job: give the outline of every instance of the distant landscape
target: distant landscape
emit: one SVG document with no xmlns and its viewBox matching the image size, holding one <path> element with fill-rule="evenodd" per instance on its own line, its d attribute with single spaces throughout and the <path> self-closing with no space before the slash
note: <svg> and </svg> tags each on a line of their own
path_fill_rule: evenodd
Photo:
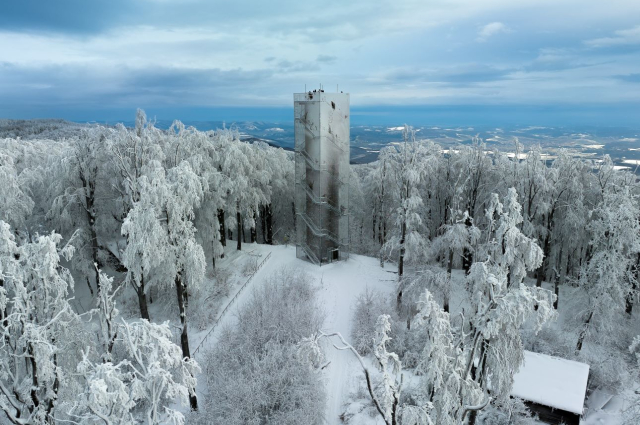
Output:
<svg viewBox="0 0 640 425">
<path fill-rule="evenodd" d="M 592 127 L 582 126 L 566 127 L 522 126 L 515 125 L 502 127 L 413 125 L 418 139 L 429 139 L 440 145 L 445 149 L 472 143 L 477 136 L 486 144 L 488 150 L 498 149 L 502 152 L 515 153 L 515 139 L 527 150 L 532 146 L 540 145 L 547 159 L 553 160 L 560 149 L 568 150 L 574 157 L 597 160 L 608 154 L 619 169 L 635 170 L 640 161 L 640 130 L 622 127 Z M 252 142 L 258 140 L 289 150 L 294 149 L 294 130 L 292 122 L 239 121 L 235 122 L 213 121 L 193 121 L 186 120 L 183 124 L 205 131 L 226 128 L 236 128 L 240 133 L 241 140 Z M 381 148 L 388 145 L 402 142 L 403 123 L 398 121 L 397 125 L 351 125 L 351 162 L 355 164 L 369 163 L 375 161 Z M 0 137 L 45 138 L 57 138 L 60 131 L 71 133 L 91 124 L 71 122 L 62 120 L 32 120 L 28 121 L 0 119 Z M 174 121 L 166 120 L 156 120 L 156 127 L 167 130 Z M 134 121 L 123 121 L 124 126 L 133 127 Z M 106 124 L 115 125 L 115 121 Z"/>
</svg>

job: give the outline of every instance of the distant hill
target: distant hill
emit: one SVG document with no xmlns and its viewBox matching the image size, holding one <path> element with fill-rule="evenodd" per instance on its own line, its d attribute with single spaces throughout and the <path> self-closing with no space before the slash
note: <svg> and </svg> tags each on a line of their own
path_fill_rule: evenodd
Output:
<svg viewBox="0 0 640 425">
<path fill-rule="evenodd" d="M 59 119 L 45 119 L 23 120 L 16 120 L 0 119 L 0 138 L 42 139 L 52 139 L 52 140 L 77 136 L 83 130 L 97 124 L 77 123 Z"/>
<path fill-rule="evenodd" d="M 607 128 L 583 127 L 579 128 L 522 126 L 486 127 L 455 127 L 419 126 L 415 127 L 417 139 L 428 139 L 438 143 L 444 150 L 471 143 L 476 136 L 485 142 L 488 150 L 498 149 L 503 152 L 514 154 L 516 138 L 526 152 L 533 146 L 540 145 L 547 159 L 552 160 L 560 149 L 567 150 L 572 156 L 595 160 L 601 159 L 607 153 L 618 167 L 635 170 L 640 161 L 640 131 L 627 128 Z M 277 123 L 257 121 L 235 122 L 211 121 L 184 121 L 185 126 L 192 126 L 202 131 L 230 128 L 238 130 L 241 139 L 251 143 L 259 141 L 290 151 L 294 151 L 294 127 L 292 122 L 281 122 Z M 112 125 L 116 123 L 77 123 L 58 119 L 12 120 L 0 119 L 0 138 L 45 139 L 57 139 L 77 136 L 82 130 L 94 125 Z M 377 160 L 380 150 L 386 146 L 402 143 L 402 126 L 366 125 L 351 125 L 351 152 L 350 162 L 354 164 L 370 163 Z M 167 120 L 155 120 L 155 126 L 162 129 L 168 129 L 174 121 Z M 130 127 L 134 126 L 134 121 L 124 121 L 123 125 Z"/>
</svg>

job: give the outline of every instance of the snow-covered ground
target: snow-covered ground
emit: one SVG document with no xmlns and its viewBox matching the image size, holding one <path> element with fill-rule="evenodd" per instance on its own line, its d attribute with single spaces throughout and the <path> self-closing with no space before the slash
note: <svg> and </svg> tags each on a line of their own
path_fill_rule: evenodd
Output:
<svg viewBox="0 0 640 425">
<path fill-rule="evenodd" d="M 244 244 L 241 252 L 236 251 L 233 244 L 227 250 L 226 258 L 222 260 L 219 267 L 234 270 L 236 284 L 217 308 L 221 311 L 246 280 L 240 273 L 243 264 L 252 256 L 257 256 L 261 262 L 271 252 L 270 257 L 251 280 L 225 315 L 221 317 L 217 329 L 206 339 L 201 353 L 215 344 L 217 330 L 236 321 L 235 311 L 249 299 L 252 289 L 264 283 L 266 278 L 283 267 L 301 268 L 315 278 L 320 289 L 318 293 L 319 303 L 326 312 L 326 319 L 323 330 L 327 332 L 340 332 L 348 341 L 351 333 L 354 310 L 357 298 L 368 289 L 390 296 L 396 288 L 396 266 L 387 263 L 384 269 L 380 267 L 378 259 L 359 255 L 351 255 L 349 260 L 319 267 L 296 258 L 295 246 L 273 246 L 257 244 Z M 345 411 L 353 415 L 348 422 L 354 425 L 375 425 L 383 423 L 377 414 L 373 414 L 365 388 L 364 379 L 357 361 L 349 351 L 337 351 L 325 340 L 325 350 L 329 364 L 324 373 L 327 392 L 326 424 L 342 424 L 340 417 Z M 623 425 L 620 413 L 627 404 L 622 396 L 599 396 L 595 394 L 585 402 L 585 413 L 582 423 L 586 425 Z M 451 302 L 452 311 L 460 311 L 467 307 L 468 301 L 464 295 L 464 271 L 454 269 Z M 196 347 L 208 330 L 191 334 L 192 347 Z M 557 330 L 564 317 L 563 306 L 561 302 L 560 319 L 551 326 Z M 560 295 L 564 301 L 569 295 L 562 286 Z M 602 397 L 607 398 L 602 406 L 596 405 Z M 413 375 L 408 371 L 407 379 L 411 379 Z M 533 280 L 528 280 L 528 284 L 533 284 Z"/>
<path fill-rule="evenodd" d="M 219 267 L 227 267 L 241 264 L 251 255 L 259 255 L 261 260 L 271 253 L 270 257 L 255 275 L 224 316 L 220 318 L 219 324 L 203 344 L 202 352 L 215 345 L 218 331 L 236 320 L 235 311 L 249 299 L 252 290 L 264 283 L 266 278 L 276 271 L 284 267 L 302 269 L 314 278 L 319 287 L 318 302 L 325 311 L 326 319 L 323 330 L 327 332 L 339 332 L 348 340 L 351 332 L 353 311 L 357 299 L 366 289 L 378 291 L 385 294 L 391 294 L 396 286 L 396 275 L 393 267 L 381 268 L 377 259 L 353 254 L 349 260 L 319 267 L 305 261 L 296 258 L 295 246 L 274 246 L 254 244 L 244 244 L 242 253 L 233 254 L 221 263 Z M 329 364 L 324 370 L 327 394 L 326 424 L 338 424 L 342 423 L 339 417 L 345 409 L 344 405 L 361 376 L 358 362 L 350 352 L 336 350 L 326 341 L 325 347 Z M 191 339 L 194 349 L 207 332 L 203 331 L 193 335 Z M 230 293 L 229 300 L 239 289 L 240 282 Z"/>
<path fill-rule="evenodd" d="M 260 287 L 271 274 L 284 267 L 301 269 L 314 278 L 318 287 L 318 302 L 327 314 L 323 329 L 326 333 L 339 332 L 349 341 L 355 305 L 359 296 L 368 289 L 391 297 L 396 287 L 395 266 L 390 264 L 381 269 L 378 259 L 359 255 L 351 255 L 349 260 L 319 267 L 296 258 L 295 246 L 274 246 L 258 244 L 243 244 L 243 251 L 237 251 L 231 242 L 225 251 L 225 258 L 217 261 L 217 269 L 229 271 L 230 288 L 226 295 L 210 296 L 215 285 L 210 273 L 203 285 L 204 289 L 202 294 L 207 300 L 197 313 L 208 311 L 206 320 L 192 312 L 190 318 L 190 342 L 192 353 L 202 342 L 202 346 L 194 358 L 202 362 L 205 353 L 215 345 L 219 330 L 235 322 L 237 309 L 249 300 L 253 289 Z M 335 350 L 328 340 L 323 340 L 328 363 L 323 372 L 327 391 L 326 424 L 342 424 L 340 417 L 346 410 L 352 417 L 349 422 L 353 425 L 371 425 L 383 423 L 371 408 L 359 364 L 351 352 Z M 635 398 L 632 389 L 629 394 L 612 396 L 602 391 L 596 391 L 587 398 L 584 417 L 582 423 L 586 425 L 624 424 L 619 413 L 628 407 L 628 398 Z M 464 273 L 460 270 L 453 270 L 451 305 L 453 313 L 468 307 L 464 294 Z M 177 313 L 171 304 L 155 303 L 149 305 L 152 319 L 157 322 L 169 320 L 173 326 L 179 324 Z M 80 279 L 76 279 L 75 299 L 72 303 L 80 314 L 94 307 L 86 283 Z M 243 273 L 246 262 L 264 260 L 271 254 L 244 289 L 240 289 L 249 278 Z M 127 304 L 119 304 L 133 320 L 138 317 L 137 303 L 132 292 L 122 298 L 130 300 Z M 561 287 L 560 318 L 550 326 L 558 333 L 565 314 L 563 301 L 570 295 Z M 205 377 L 199 377 L 198 392 L 206 397 Z M 224 315 L 219 314 L 237 293 L 238 295 Z M 214 331 L 209 332 L 218 318 L 219 322 Z M 408 380 L 412 378 L 410 371 L 406 371 Z"/>
</svg>

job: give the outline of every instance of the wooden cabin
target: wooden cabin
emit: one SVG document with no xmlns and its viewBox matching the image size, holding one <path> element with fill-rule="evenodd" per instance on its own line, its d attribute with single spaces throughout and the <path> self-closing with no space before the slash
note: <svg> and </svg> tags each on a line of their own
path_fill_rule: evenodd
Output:
<svg viewBox="0 0 640 425">
<path fill-rule="evenodd" d="M 549 424 L 556 424 L 579 425 L 583 411 L 589 373 L 589 365 L 547 355 L 524 351 L 524 361 L 519 370 L 514 376 L 514 383 L 511 395 L 523 399 L 525 403 L 533 413 L 538 415 L 540 421 Z"/>
</svg>

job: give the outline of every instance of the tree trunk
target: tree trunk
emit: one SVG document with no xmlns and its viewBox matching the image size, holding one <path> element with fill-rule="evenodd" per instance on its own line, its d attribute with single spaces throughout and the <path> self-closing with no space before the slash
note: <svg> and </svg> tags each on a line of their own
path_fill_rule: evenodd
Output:
<svg viewBox="0 0 640 425">
<path fill-rule="evenodd" d="M 28 408 L 31 412 L 40 405 L 40 401 L 37 392 L 39 386 L 38 381 L 38 371 L 36 359 L 34 353 L 33 347 L 30 342 L 28 345 L 27 351 L 29 355 L 28 357 L 31 368 L 31 372 L 32 384 L 30 392 L 30 397 L 33 405 Z"/>
<path fill-rule="evenodd" d="M 394 393 L 394 400 L 392 404 L 391 419 L 391 425 L 398 425 L 397 412 L 397 408 L 399 400 L 398 399 L 396 395 Z"/>
<path fill-rule="evenodd" d="M 640 254 L 638 252 L 634 271 L 633 273 L 634 279 L 632 282 L 632 292 L 627 295 L 626 302 L 625 310 L 627 314 L 631 315 L 633 310 L 633 303 L 634 295 L 637 289 L 637 285 L 640 269 L 639 271 L 640 265 Z"/>
<path fill-rule="evenodd" d="M 472 258 L 473 258 L 472 254 L 470 250 L 464 247 L 463 251 L 462 266 L 465 272 L 465 274 L 469 274 L 470 268 L 472 264 Z"/>
<path fill-rule="evenodd" d="M 94 293 L 90 280 L 87 276 L 86 278 L 86 282 L 90 291 L 91 296 L 93 297 Z"/>
<path fill-rule="evenodd" d="M 451 312 L 450 311 L 450 306 L 449 308 L 450 300 L 450 288 L 445 288 L 445 292 L 443 298 L 443 310 L 447 313 Z M 451 281 L 449 278 L 449 286 L 451 285 Z"/>
<path fill-rule="evenodd" d="M 96 287 L 99 287 L 99 270 L 98 268 L 100 265 L 98 259 L 98 252 L 97 235 L 95 229 L 95 219 L 94 214 L 91 214 L 92 219 L 91 217 L 90 233 L 92 241 L 92 259 L 94 264 L 98 266 L 98 267 L 94 267 L 95 273 L 95 283 Z M 93 296 L 93 290 L 90 284 L 91 294 Z"/>
<path fill-rule="evenodd" d="M 8 312 L 6 304 L 5 307 L 1 309 L 0 310 L 0 320 L 4 329 L 8 329 L 9 326 L 7 316 L 8 318 Z M 9 339 L 9 335 L 7 332 L 4 336 L 5 341 L 8 345 Z M 4 280 L 0 277 L 0 288 L 3 288 L 4 284 Z"/>
<path fill-rule="evenodd" d="M 219 230 L 221 246 L 226 247 L 226 239 L 225 218 L 225 214 L 224 210 L 220 209 L 218 211 Z M 224 254 L 221 256 L 224 257 Z"/>
<path fill-rule="evenodd" d="M 250 230 L 250 239 L 251 243 L 256 243 L 257 241 L 256 221 L 256 218 L 255 211 L 252 211 L 253 220 L 253 224 Z"/>
<path fill-rule="evenodd" d="M 383 234 L 383 217 L 380 215 L 378 218 L 378 234 L 377 234 L 380 247 L 379 246 L 380 265 L 383 269 L 384 267 L 384 255 L 383 250 L 384 244 L 385 242 L 383 238 L 385 237 Z M 386 229 L 384 231 L 386 234 Z"/>
<path fill-rule="evenodd" d="M 91 241 L 91 250 L 92 260 L 94 264 L 98 265 L 98 250 L 97 235 L 95 227 L 96 223 L 96 214 L 94 205 L 95 201 L 95 191 L 94 184 L 86 180 L 84 175 L 81 172 L 80 178 L 83 184 L 85 191 L 85 209 L 89 226 L 90 237 Z M 95 269 L 95 284 L 97 288 L 99 284 L 99 272 L 97 266 Z M 91 294 L 93 297 L 94 292 L 89 281 L 88 282 Z"/>
<path fill-rule="evenodd" d="M 592 319 L 594 313 L 592 311 L 585 322 L 583 329 L 580 333 L 578 341 L 576 347 L 576 354 L 581 351 L 588 328 L 589 325 Z"/>
<path fill-rule="evenodd" d="M 272 204 L 268 204 L 265 208 L 265 215 L 267 235 L 267 243 L 271 245 L 273 245 L 273 215 Z M 295 226 L 295 220 L 294 222 L 294 228 Z"/>
<path fill-rule="evenodd" d="M 54 424 L 55 422 L 54 418 L 51 414 L 58 396 L 60 380 L 59 379 L 59 373 L 57 358 L 57 354 L 53 354 L 53 363 L 55 372 L 55 377 L 52 390 L 54 394 L 49 398 L 46 411 L 47 423 Z M 51 342 L 55 343 L 55 339 Z"/>
<path fill-rule="evenodd" d="M 398 268 L 398 274 L 400 279 L 403 275 L 404 267 L 405 245 L 404 247 L 406 235 L 406 222 L 402 222 L 402 226 L 400 244 L 400 252 Z"/>
<path fill-rule="evenodd" d="M 188 336 L 188 331 L 186 315 L 186 291 L 179 274 L 175 277 L 175 283 L 177 294 L 177 298 L 180 316 L 180 321 L 182 326 L 181 339 L 181 345 L 183 358 L 191 358 Z M 197 398 L 195 392 L 195 388 L 191 388 L 189 397 L 191 410 L 198 410 L 198 405 Z"/>
<path fill-rule="evenodd" d="M 558 255 L 558 259 L 557 270 L 554 270 L 556 274 L 554 282 L 554 291 L 556 295 L 556 299 L 554 303 L 554 308 L 557 309 L 559 304 L 559 286 L 565 283 L 566 275 L 566 265 L 564 262 L 565 253 L 566 251 L 561 244 L 560 251 Z"/>
<path fill-rule="evenodd" d="M 631 294 L 627 295 L 625 309 L 626 314 L 631 315 L 632 315 L 633 309 L 633 296 L 634 295 Z M 635 292 L 637 284 L 633 283 L 633 292 Z"/>
<path fill-rule="evenodd" d="M 387 239 L 386 234 L 387 236 L 387 227 L 386 225 L 387 223 L 385 219 L 383 222 L 382 244 L 384 244 L 385 243 Z"/>
<path fill-rule="evenodd" d="M 554 292 L 556 296 L 556 298 L 553 304 L 554 309 L 558 310 L 559 290 L 559 285 L 560 277 L 558 273 L 557 272 L 554 278 Z"/>
<path fill-rule="evenodd" d="M 373 209 L 372 220 L 372 240 L 375 241 L 376 239 L 376 224 L 377 226 L 376 219 L 377 215 L 376 211 L 377 207 L 375 205 Z"/>
<path fill-rule="evenodd" d="M 450 249 L 449 251 L 447 271 L 448 275 L 448 286 L 444 289 L 443 310 L 449 314 L 449 307 L 451 287 L 451 283 L 452 267 L 454 255 L 454 250 Z"/>
<path fill-rule="evenodd" d="M 383 219 L 381 215 L 378 220 L 378 233 L 377 231 L 378 241 L 379 242 L 381 249 L 384 244 L 383 235 L 383 229 L 382 231 L 383 223 Z"/>
<path fill-rule="evenodd" d="M 296 229 L 297 217 L 295 208 L 295 204 L 293 201 L 291 204 L 293 216 L 293 228 Z"/>
<path fill-rule="evenodd" d="M 567 258 L 564 273 L 562 280 L 563 285 L 564 284 L 566 279 L 566 276 L 570 274 L 571 270 L 570 265 L 571 256 L 567 256 Z"/>
<path fill-rule="evenodd" d="M 465 270 L 465 274 L 468 274 L 473 261 L 473 256 L 472 252 L 468 249 L 464 247 L 463 254 L 463 261 L 462 265 L 464 270 Z M 465 221 L 465 225 L 468 229 L 472 226 L 472 221 L 469 215 L 468 215 Z"/>
<path fill-rule="evenodd" d="M 140 286 L 134 288 L 138 296 L 139 305 L 141 317 L 142 319 L 146 319 L 150 321 L 150 316 L 148 310 L 147 301 L 145 291 L 144 276 L 141 275 Z"/>
<path fill-rule="evenodd" d="M 475 425 L 477 418 L 477 410 L 471 410 L 469 414 L 469 418 L 468 425 Z"/>
<path fill-rule="evenodd" d="M 237 250 L 241 250 L 242 238 L 242 224 L 241 215 L 239 207 L 239 203 L 238 202 L 236 215 L 237 225 Z"/>
<path fill-rule="evenodd" d="M 266 244 L 268 243 L 266 237 L 266 206 L 264 205 L 262 206 L 261 207 L 261 231 L 262 235 L 263 243 Z"/>
<path fill-rule="evenodd" d="M 548 267 L 550 251 L 550 229 L 546 228 L 548 229 L 543 246 L 543 260 L 540 266 L 536 272 L 537 275 L 536 280 L 536 286 L 540 288 L 546 271 Z"/>
</svg>

